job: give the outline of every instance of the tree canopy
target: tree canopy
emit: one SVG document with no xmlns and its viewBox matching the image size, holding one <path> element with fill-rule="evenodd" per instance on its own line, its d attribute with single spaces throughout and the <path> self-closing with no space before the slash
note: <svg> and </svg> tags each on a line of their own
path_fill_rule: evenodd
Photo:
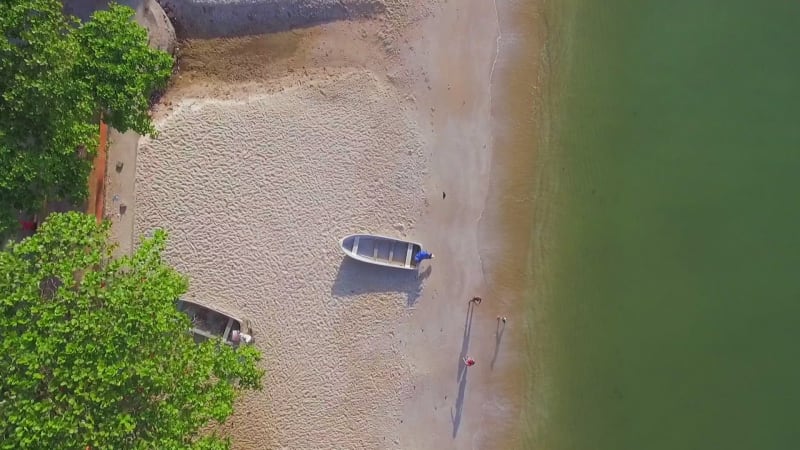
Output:
<svg viewBox="0 0 800 450">
<path fill-rule="evenodd" d="M 0 445 L 2 449 L 112 448 L 227 449 L 230 443 L 219 436 L 199 433 L 205 426 L 225 420 L 232 412 L 234 399 L 241 390 L 260 388 L 263 371 L 256 366 L 261 354 L 252 346 L 231 347 L 217 339 L 197 344 L 189 333 L 192 324 L 187 316 L 176 309 L 176 299 L 186 291 L 188 281 L 162 260 L 167 235 L 161 230 L 144 239 L 133 255 L 114 259 L 108 240 L 108 223 L 98 225 L 92 216 L 74 212 L 51 215 L 32 236 L 0 253 Z"/>
<path fill-rule="evenodd" d="M 148 115 L 150 95 L 165 85 L 171 73 L 173 60 L 167 53 L 149 48 L 147 31 L 131 20 L 135 12 L 129 7 L 112 4 L 108 10 L 98 11 L 85 23 L 63 14 L 61 0 L 5 0 L 0 3 L 0 234 L 12 226 L 15 210 L 38 210 L 45 198 L 78 202 L 86 199 L 87 179 L 97 144 L 99 117 L 122 132 L 132 129 L 141 134 L 151 134 L 155 131 Z"/>
</svg>

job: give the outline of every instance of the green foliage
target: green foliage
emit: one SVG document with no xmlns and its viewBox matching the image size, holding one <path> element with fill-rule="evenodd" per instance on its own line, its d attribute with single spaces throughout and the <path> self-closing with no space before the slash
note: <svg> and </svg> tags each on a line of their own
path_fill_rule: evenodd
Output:
<svg viewBox="0 0 800 450">
<path fill-rule="evenodd" d="M 97 126 L 94 119 L 94 107 L 82 80 L 76 79 L 71 74 L 76 55 L 81 52 L 70 32 L 78 25 L 63 16 L 60 2 L 46 0 L 0 2 L 0 96 L 0 206 L 1 210 L 37 209 L 48 192 L 55 197 L 84 198 L 86 189 L 86 177 L 91 166 L 91 159 L 79 157 L 77 149 L 84 146 L 91 157 L 96 147 Z"/>
<path fill-rule="evenodd" d="M 17 210 L 36 211 L 45 199 L 77 201 L 86 199 L 87 179 L 97 146 L 98 120 L 102 113 L 110 125 L 122 131 L 132 129 L 142 134 L 153 133 L 153 127 L 147 114 L 149 97 L 154 90 L 163 87 L 170 74 L 173 59 L 168 54 L 148 48 L 146 31 L 131 20 L 134 10 L 113 4 L 108 11 L 97 12 L 84 24 L 64 15 L 60 0 L 5 0 L 0 3 L 0 219 L 9 217 Z M 4 230 L 5 220 L 0 220 L 0 235 Z"/>
<path fill-rule="evenodd" d="M 36 234 L 0 253 L 0 445 L 2 449 L 112 448 L 223 449 L 230 446 L 227 440 L 214 435 L 200 435 L 199 430 L 211 423 L 224 421 L 232 412 L 233 400 L 241 389 L 259 389 L 263 371 L 257 367 L 260 353 L 251 345 L 235 349 L 214 339 L 197 345 L 189 333 L 191 325 L 187 316 L 176 309 L 175 300 L 187 290 L 187 280 L 161 261 L 167 235 L 162 230 L 144 240 L 132 256 L 113 259 L 108 241 L 108 224 L 98 225 L 93 217 L 75 212 L 51 215 Z"/>
<path fill-rule="evenodd" d="M 149 100 L 145 94 L 164 87 L 172 71 L 173 61 L 172 57 L 166 53 L 152 50 L 148 46 L 148 35 L 144 28 L 132 25 L 131 19 L 134 12 L 131 8 L 113 4 L 108 11 L 97 11 L 90 21 L 77 30 L 76 37 L 81 48 L 91 49 L 91 52 L 82 52 L 80 61 L 76 68 L 76 76 L 85 80 L 92 90 L 93 97 L 99 105 L 105 120 L 115 128 L 124 132 L 131 128 L 142 134 L 156 132 L 153 128 L 148 114 Z"/>
</svg>

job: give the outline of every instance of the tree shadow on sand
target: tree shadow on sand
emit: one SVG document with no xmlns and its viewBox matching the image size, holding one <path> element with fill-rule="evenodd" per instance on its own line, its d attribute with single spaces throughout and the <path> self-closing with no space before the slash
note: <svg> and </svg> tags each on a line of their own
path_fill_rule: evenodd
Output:
<svg viewBox="0 0 800 450">
<path fill-rule="evenodd" d="M 368 293 L 389 293 L 393 292 L 405 294 L 407 306 L 413 306 L 420 296 L 422 280 L 416 271 L 377 266 L 357 261 L 350 258 L 344 258 L 340 266 L 331 291 L 334 298 L 350 297 Z"/>
</svg>

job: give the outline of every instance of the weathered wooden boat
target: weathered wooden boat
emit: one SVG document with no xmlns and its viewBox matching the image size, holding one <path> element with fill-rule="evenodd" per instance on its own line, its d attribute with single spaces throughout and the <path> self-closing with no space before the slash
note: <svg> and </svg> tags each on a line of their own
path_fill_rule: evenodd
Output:
<svg viewBox="0 0 800 450">
<path fill-rule="evenodd" d="M 184 312 L 190 319 L 192 323 L 192 332 L 196 342 L 200 342 L 217 337 L 222 338 L 223 342 L 233 346 L 237 346 L 242 342 L 248 343 L 252 340 L 250 327 L 248 322 L 231 316 L 211 308 L 186 300 L 181 299 L 176 302 L 178 310 Z"/>
<path fill-rule="evenodd" d="M 340 245 L 344 253 L 351 258 L 360 261 L 383 266 L 413 270 L 417 268 L 419 261 L 414 257 L 423 250 L 421 244 L 413 242 L 379 235 L 361 234 L 353 234 L 340 239 Z"/>
</svg>

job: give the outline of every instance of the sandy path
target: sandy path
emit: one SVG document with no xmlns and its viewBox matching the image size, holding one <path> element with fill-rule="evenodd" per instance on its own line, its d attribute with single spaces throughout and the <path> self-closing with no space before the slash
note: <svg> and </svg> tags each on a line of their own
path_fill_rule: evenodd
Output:
<svg viewBox="0 0 800 450">
<path fill-rule="evenodd" d="M 97 153 L 94 159 L 92 170 L 89 176 L 89 192 L 86 213 L 97 217 L 98 222 L 102 221 L 104 216 L 105 195 L 106 193 L 105 185 L 107 166 L 108 127 L 102 120 L 99 125 L 99 136 Z"/>
</svg>

